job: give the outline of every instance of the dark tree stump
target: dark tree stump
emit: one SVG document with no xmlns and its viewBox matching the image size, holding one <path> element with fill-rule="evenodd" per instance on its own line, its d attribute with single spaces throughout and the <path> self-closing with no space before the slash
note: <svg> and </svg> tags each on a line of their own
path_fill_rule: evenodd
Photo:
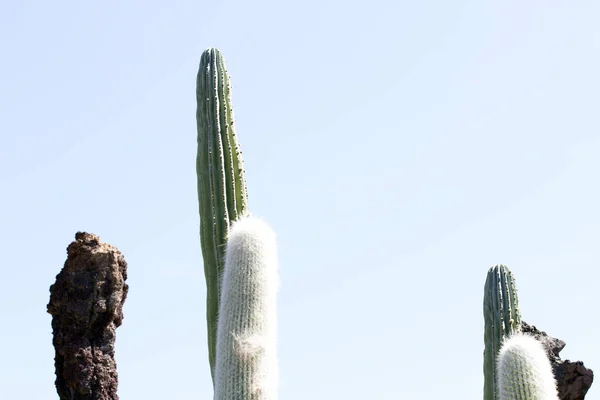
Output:
<svg viewBox="0 0 600 400">
<path fill-rule="evenodd" d="M 559 356 L 560 351 L 566 346 L 565 342 L 559 339 L 554 338 L 539 330 L 534 326 L 522 321 L 522 331 L 533 336 L 542 343 L 551 362 L 558 389 L 560 400 L 584 400 L 585 396 L 592 384 L 593 380 L 593 371 L 585 367 L 582 361 L 573 362 L 566 360 L 561 360 Z"/>
<path fill-rule="evenodd" d="M 101 242 L 98 236 L 79 231 L 75 236 L 76 240 L 67 247 L 68 256 L 63 268 L 56 278 L 56 282 L 50 288 L 50 301 L 46 310 L 52 315 L 53 343 L 55 350 L 55 358 L 56 388 L 61 400 L 118 400 L 117 390 L 118 378 L 114 354 L 115 332 L 117 327 L 121 325 L 123 318 L 122 308 L 128 292 L 127 277 L 127 265 L 122 255 L 115 247 Z"/>
</svg>

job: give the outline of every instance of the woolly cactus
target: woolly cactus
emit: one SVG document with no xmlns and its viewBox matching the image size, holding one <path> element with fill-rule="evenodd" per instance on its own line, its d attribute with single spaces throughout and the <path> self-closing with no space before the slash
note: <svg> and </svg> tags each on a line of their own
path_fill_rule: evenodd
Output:
<svg viewBox="0 0 600 400">
<path fill-rule="evenodd" d="M 496 265 L 488 271 L 484 289 L 484 318 L 485 324 L 484 339 L 485 343 L 484 358 L 484 400 L 496 400 L 497 396 L 495 388 L 496 378 L 496 359 L 502 343 L 505 338 L 521 331 L 521 320 L 517 292 L 514 278 L 511 271 L 505 265 Z"/>
<path fill-rule="evenodd" d="M 217 356 L 215 372 L 215 400 L 275 400 L 277 395 L 276 322 L 276 295 L 278 283 L 277 260 L 275 235 L 266 223 L 256 217 L 248 216 L 234 223 L 228 238 L 222 287 L 217 338 Z"/>
<path fill-rule="evenodd" d="M 247 196 L 241 152 L 235 134 L 230 82 L 223 57 L 217 49 L 208 49 L 202 54 L 197 79 L 197 113 L 198 147 L 196 168 L 197 172 L 200 221 L 201 244 L 207 288 L 207 311 L 208 349 L 211 372 L 214 375 L 217 323 L 217 316 L 219 308 L 220 278 L 223 272 L 225 246 L 230 224 L 246 212 L 247 204 Z"/>
<path fill-rule="evenodd" d="M 543 347 L 539 341 L 528 335 L 516 334 L 506 339 L 498 355 L 497 370 L 498 400 L 558 400 L 557 389 L 550 362 Z"/>
</svg>

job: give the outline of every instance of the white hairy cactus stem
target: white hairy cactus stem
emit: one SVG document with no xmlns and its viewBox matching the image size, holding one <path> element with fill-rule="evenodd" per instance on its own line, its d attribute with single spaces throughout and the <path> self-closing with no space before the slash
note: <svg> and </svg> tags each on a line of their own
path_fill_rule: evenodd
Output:
<svg viewBox="0 0 600 400">
<path fill-rule="evenodd" d="M 277 394 L 278 371 L 276 349 L 276 297 L 278 286 L 278 266 L 275 234 L 262 219 L 252 216 L 245 216 L 233 224 L 228 236 L 219 312 L 217 334 L 215 384 L 215 400 L 276 400 Z"/>
<path fill-rule="evenodd" d="M 541 343 L 533 337 L 525 334 L 518 333 L 511 336 L 504 341 L 498 356 L 497 374 L 498 394 L 499 400 L 558 400 L 557 389 L 550 362 Z"/>
</svg>

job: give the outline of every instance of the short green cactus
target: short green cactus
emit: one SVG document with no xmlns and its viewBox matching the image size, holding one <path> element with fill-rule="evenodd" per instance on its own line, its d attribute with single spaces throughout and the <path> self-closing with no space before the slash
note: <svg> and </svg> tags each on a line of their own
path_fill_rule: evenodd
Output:
<svg viewBox="0 0 600 400">
<path fill-rule="evenodd" d="M 497 265 L 489 269 L 484 288 L 484 318 L 485 324 L 484 339 L 485 343 L 484 358 L 484 400 L 497 400 L 496 384 L 496 359 L 503 340 L 510 335 L 520 332 L 521 328 L 521 321 L 517 290 L 512 272 L 505 265 Z"/>
<path fill-rule="evenodd" d="M 505 340 L 498 355 L 497 368 L 497 392 L 499 400 L 558 400 L 558 394 L 551 364 L 541 343 L 532 336 L 516 333 Z"/>
<path fill-rule="evenodd" d="M 207 320 L 209 361 L 214 381 L 214 371 L 216 351 L 217 319 L 219 307 L 220 279 L 223 273 L 225 245 L 231 223 L 245 214 L 247 206 L 247 196 L 243 165 L 240 148 L 235 134 L 230 82 L 223 57 L 217 49 L 208 49 L 202 54 L 197 79 L 196 93 L 197 99 L 197 111 L 198 147 L 196 168 L 198 184 L 201 244 L 207 288 Z"/>
<path fill-rule="evenodd" d="M 224 275 L 223 276 L 217 338 L 217 346 L 215 376 L 215 400 L 275 400 L 277 395 L 276 320 L 276 296 L 278 284 L 277 259 L 275 235 L 269 226 L 259 218 L 251 216 L 240 219 L 234 223 L 228 237 Z"/>
</svg>

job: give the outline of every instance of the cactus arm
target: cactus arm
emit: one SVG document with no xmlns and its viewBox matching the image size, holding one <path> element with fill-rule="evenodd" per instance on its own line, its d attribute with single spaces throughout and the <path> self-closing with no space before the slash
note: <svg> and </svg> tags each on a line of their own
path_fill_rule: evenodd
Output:
<svg viewBox="0 0 600 400">
<path fill-rule="evenodd" d="M 207 307 L 206 312 L 209 361 L 211 368 L 211 375 L 214 362 L 214 351 L 216 319 L 214 317 L 218 311 L 218 252 L 215 228 L 216 228 L 216 214 L 213 204 L 213 195 L 211 174 L 212 154 L 212 144 L 210 119 L 211 115 L 210 98 L 210 54 L 204 53 L 201 59 L 197 82 L 197 102 L 198 146 L 196 170 L 197 170 L 200 223 L 201 246 L 204 263 L 204 267 L 207 290 Z"/>
<path fill-rule="evenodd" d="M 223 277 L 217 340 L 217 358 L 215 370 L 215 400 L 276 400 L 277 392 L 276 325 L 276 298 L 278 282 L 276 242 L 275 235 L 269 226 L 259 218 L 249 216 L 241 219 L 233 224 L 227 244 L 225 268 Z"/>
<path fill-rule="evenodd" d="M 484 400 L 496 400 L 496 383 L 497 379 L 496 368 L 496 359 L 504 338 L 514 333 L 520 332 L 521 322 L 517 290 L 512 272 L 505 265 L 496 265 L 488 271 L 484 289 L 484 339 L 485 343 L 484 358 Z"/>
<path fill-rule="evenodd" d="M 499 400 L 558 400 L 557 388 L 550 362 L 541 343 L 531 336 L 516 333 L 505 340 L 498 355 L 497 370 L 497 387 Z"/>
<path fill-rule="evenodd" d="M 226 240 L 230 224 L 246 212 L 247 204 L 247 197 L 242 158 L 234 127 L 230 83 L 223 58 L 217 49 L 208 49 L 201 56 L 196 88 L 197 108 L 198 147 L 196 165 L 198 188 L 201 244 L 207 288 L 207 329 L 209 361 L 213 378 L 214 372 L 216 344 L 217 318 L 219 307 L 220 279 L 224 265 L 224 255 Z"/>
</svg>

